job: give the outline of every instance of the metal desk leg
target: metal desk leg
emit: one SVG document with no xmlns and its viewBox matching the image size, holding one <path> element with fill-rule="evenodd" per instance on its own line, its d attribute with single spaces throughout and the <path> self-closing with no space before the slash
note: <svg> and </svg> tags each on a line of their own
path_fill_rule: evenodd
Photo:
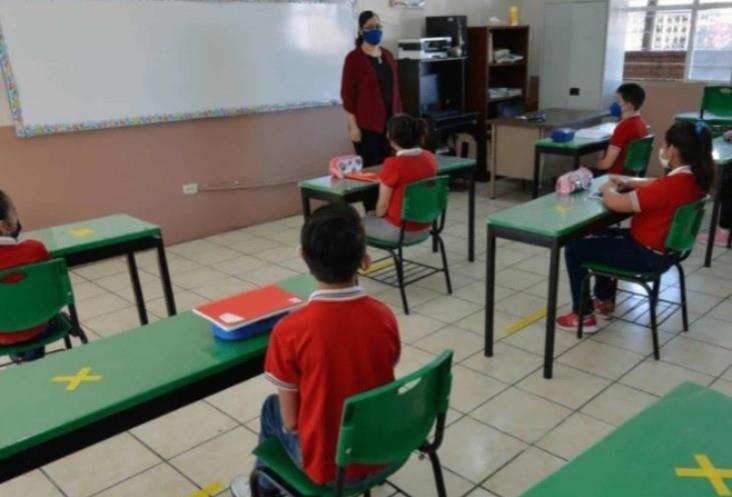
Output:
<svg viewBox="0 0 732 497">
<path fill-rule="evenodd" d="M 541 152 L 535 148 L 534 169 L 534 177 L 533 194 L 532 198 L 535 199 L 538 197 L 540 188 L 541 179 L 540 175 L 541 169 L 540 171 L 541 161 Z"/>
<path fill-rule="evenodd" d="M 495 301 L 494 297 L 496 237 L 492 232 L 490 224 L 487 229 L 486 277 L 485 314 L 485 334 L 484 355 L 487 357 L 493 357 L 494 323 L 494 307 Z"/>
<path fill-rule="evenodd" d="M 173 316 L 177 314 L 173 290 L 163 241 L 162 237 L 160 237 L 157 244 L 158 260 L 160 273 L 168 315 L 169 316 Z"/>
<path fill-rule="evenodd" d="M 145 302 L 142 290 L 137 266 L 134 253 L 130 251 L 127 255 L 128 268 L 131 280 L 133 292 L 135 298 L 139 319 L 142 326 L 148 324 L 148 316 L 146 310 Z"/>
<path fill-rule="evenodd" d="M 551 246 L 548 297 L 546 322 L 545 345 L 544 370 L 544 378 L 551 379 L 553 375 L 553 363 L 555 339 L 555 326 L 557 303 L 559 272 L 559 266 L 560 246 L 555 240 Z"/>
<path fill-rule="evenodd" d="M 575 170 L 579 169 L 580 165 L 580 161 L 581 155 L 579 151 L 575 151 L 574 155 L 573 156 L 573 170 Z"/>
<path fill-rule="evenodd" d="M 710 267 L 712 260 L 716 230 L 718 226 L 721 206 L 722 188 L 722 168 L 717 169 L 715 190 L 712 214 L 710 224 L 705 258 L 704 267 Z"/>
<path fill-rule="evenodd" d="M 311 212 L 310 204 L 308 195 L 304 189 L 301 189 L 301 195 L 303 211 L 304 218 L 306 219 L 310 216 Z"/>
<path fill-rule="evenodd" d="M 475 259 L 475 203 L 476 191 L 475 178 L 477 170 L 473 169 L 470 175 L 469 180 L 468 224 L 468 258 L 469 262 L 473 262 Z"/>
</svg>

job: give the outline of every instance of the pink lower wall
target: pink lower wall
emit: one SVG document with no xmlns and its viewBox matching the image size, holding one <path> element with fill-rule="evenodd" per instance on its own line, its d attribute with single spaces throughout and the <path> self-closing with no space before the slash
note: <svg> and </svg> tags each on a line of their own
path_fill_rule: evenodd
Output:
<svg viewBox="0 0 732 497">
<path fill-rule="evenodd" d="M 19 208 L 25 229 L 32 229 L 122 212 L 162 225 L 167 243 L 204 236 L 294 214 L 300 212 L 300 197 L 294 178 L 305 178 L 327 173 L 327 160 L 339 153 L 348 153 L 352 150 L 347 137 L 343 109 L 330 107 L 223 119 L 206 120 L 22 139 L 17 138 L 12 127 L 0 127 L 0 188 L 11 194 Z M 290 181 L 285 185 L 233 191 L 205 192 L 189 196 L 182 194 L 183 183 L 218 183 L 235 179 L 274 182 L 285 179 Z"/>
</svg>

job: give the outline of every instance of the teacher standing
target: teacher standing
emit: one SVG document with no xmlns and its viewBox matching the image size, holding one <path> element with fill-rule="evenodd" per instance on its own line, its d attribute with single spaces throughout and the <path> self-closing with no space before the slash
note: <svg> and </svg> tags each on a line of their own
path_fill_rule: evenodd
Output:
<svg viewBox="0 0 732 497">
<path fill-rule="evenodd" d="M 357 154 L 363 158 L 365 167 L 382 164 L 391 152 L 390 145 L 386 135 L 386 125 L 391 116 L 402 111 L 396 63 L 392 53 L 380 46 L 383 34 L 382 24 L 377 14 L 371 11 L 363 11 L 359 17 L 359 35 L 356 41 L 356 48 L 349 53 L 345 59 L 343 70 L 341 94 L 344 108 L 347 114 L 349 133 Z"/>
</svg>

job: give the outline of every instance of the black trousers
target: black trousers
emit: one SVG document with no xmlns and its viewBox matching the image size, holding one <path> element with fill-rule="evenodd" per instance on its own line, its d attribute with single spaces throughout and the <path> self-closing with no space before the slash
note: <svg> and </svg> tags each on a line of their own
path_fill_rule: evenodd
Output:
<svg viewBox="0 0 732 497">
<path fill-rule="evenodd" d="M 391 155 L 391 147 L 385 133 L 379 133 L 362 129 L 362 139 L 360 143 L 353 143 L 357 155 L 361 156 L 364 162 L 364 167 L 368 167 L 380 165 Z M 364 207 L 367 212 L 375 210 L 378 198 L 378 189 L 368 191 L 363 201 Z"/>
</svg>

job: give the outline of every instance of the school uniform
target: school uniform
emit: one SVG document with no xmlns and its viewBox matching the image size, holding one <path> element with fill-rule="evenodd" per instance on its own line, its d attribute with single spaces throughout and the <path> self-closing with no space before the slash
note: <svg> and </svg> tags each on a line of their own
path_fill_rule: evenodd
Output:
<svg viewBox="0 0 732 497">
<path fill-rule="evenodd" d="M 653 272 L 668 269 L 673 263 L 673 258 L 664 254 L 665 243 L 674 215 L 679 207 L 698 200 L 706 194 L 697 184 L 691 169 L 685 166 L 677 168 L 666 176 L 655 180 L 649 184 L 630 193 L 634 212 L 630 229 L 617 228 L 608 230 L 568 244 L 565 250 L 565 257 L 573 299 L 573 312 L 579 312 L 580 301 L 584 298 L 584 310 L 592 310 L 592 303 L 589 294 L 581 296 L 581 283 L 587 272 L 581 266 L 589 261 L 641 272 Z M 613 286 L 611 278 L 597 277 L 594 292 L 596 298 L 603 301 L 612 299 Z"/>
<path fill-rule="evenodd" d="M 647 123 L 638 113 L 621 120 L 617 125 L 611 137 L 608 149 L 617 149 L 619 152 L 618 156 L 612 166 L 607 172 L 611 174 L 623 174 L 625 161 L 630 144 L 634 141 L 645 137 L 648 133 Z"/>
<path fill-rule="evenodd" d="M 400 342 L 396 317 L 386 305 L 366 295 L 359 286 L 344 289 L 314 292 L 306 306 L 284 318 L 277 324 L 271 336 L 265 363 L 265 377 L 280 389 L 298 391 L 300 400 L 297 423 L 297 433 L 284 433 L 277 397 L 273 396 L 265 402 L 262 414 L 261 440 L 274 435 L 281 440 L 291 457 L 316 484 L 332 483 L 336 477 L 335 455 L 344 400 L 349 397 L 394 381 L 394 368 L 400 356 Z M 349 481 L 357 481 L 380 470 L 380 466 L 352 465 L 345 475 Z M 267 484 L 263 481 L 259 483 L 267 489 Z"/>
<path fill-rule="evenodd" d="M 419 148 L 400 150 L 396 156 L 387 159 L 379 174 L 379 181 L 393 190 L 388 209 L 384 217 L 379 217 L 369 213 L 363 220 L 364 228 L 368 237 L 394 242 L 398 242 L 402 225 L 402 207 L 406 186 L 418 181 L 436 176 L 437 172 L 437 160 L 431 152 Z M 422 239 L 430 228 L 429 224 L 416 223 L 409 221 L 405 223 L 405 232 L 404 241 L 408 243 Z"/>
</svg>

